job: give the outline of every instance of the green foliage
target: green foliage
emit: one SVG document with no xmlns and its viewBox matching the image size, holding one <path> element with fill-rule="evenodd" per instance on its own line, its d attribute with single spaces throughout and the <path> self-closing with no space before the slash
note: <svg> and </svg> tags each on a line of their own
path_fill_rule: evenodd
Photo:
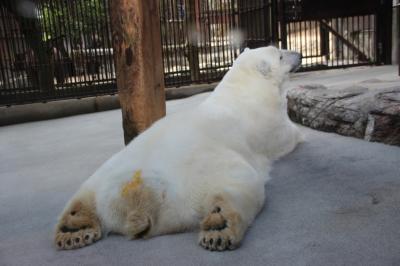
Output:
<svg viewBox="0 0 400 266">
<path fill-rule="evenodd" d="M 42 25 L 43 35 L 43 39 L 46 40 L 57 38 L 61 36 L 65 36 L 77 43 L 81 37 L 89 38 L 96 33 L 101 34 L 101 31 L 107 27 L 107 11 L 106 0 L 51 0 L 49 1 L 41 1 L 39 8 L 40 12 L 39 17 Z"/>
</svg>

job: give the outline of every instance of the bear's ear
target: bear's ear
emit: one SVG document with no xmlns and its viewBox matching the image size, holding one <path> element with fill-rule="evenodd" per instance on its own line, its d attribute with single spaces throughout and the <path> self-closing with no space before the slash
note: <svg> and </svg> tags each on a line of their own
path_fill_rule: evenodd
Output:
<svg viewBox="0 0 400 266">
<path fill-rule="evenodd" d="M 241 54 L 245 52 L 250 50 L 250 48 L 246 47 L 245 48 L 240 50 L 240 52 Z"/>
<path fill-rule="evenodd" d="M 261 60 L 256 66 L 256 69 L 261 75 L 266 76 L 267 76 L 270 71 L 270 67 L 271 68 L 269 63 L 265 60 Z"/>
</svg>

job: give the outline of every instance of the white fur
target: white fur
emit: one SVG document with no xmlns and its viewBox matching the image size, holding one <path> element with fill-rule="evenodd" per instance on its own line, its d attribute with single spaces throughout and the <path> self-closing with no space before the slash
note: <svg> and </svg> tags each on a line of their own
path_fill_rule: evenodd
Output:
<svg viewBox="0 0 400 266">
<path fill-rule="evenodd" d="M 294 62 L 291 54 L 272 47 L 265 47 L 246 51 L 240 55 L 213 93 L 202 103 L 188 111 L 170 115 L 160 120 L 136 138 L 125 148 L 110 159 L 93 174 L 81 188 L 93 190 L 96 196 L 96 209 L 104 231 L 112 231 L 119 232 L 125 221 L 110 206 L 111 201 L 119 198 L 122 185 L 131 179 L 134 172 L 140 169 L 145 183 L 155 191 L 162 204 L 157 220 L 149 232 L 150 236 L 196 228 L 201 220 L 209 210 L 210 197 L 218 193 L 223 193 L 230 196 L 233 206 L 237 209 L 246 225 L 250 224 L 264 203 L 264 185 L 268 179 L 271 162 L 294 149 L 300 138 L 297 128 L 290 121 L 286 112 L 285 94 L 281 86 Z"/>
</svg>

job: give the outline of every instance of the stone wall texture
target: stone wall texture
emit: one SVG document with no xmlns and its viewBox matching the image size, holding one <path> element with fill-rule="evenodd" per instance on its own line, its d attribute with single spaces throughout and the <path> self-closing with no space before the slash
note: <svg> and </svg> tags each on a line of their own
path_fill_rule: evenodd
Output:
<svg viewBox="0 0 400 266">
<path fill-rule="evenodd" d="M 400 85 L 382 89 L 368 88 L 368 86 L 358 85 L 341 89 L 328 89 L 322 85 L 315 84 L 303 86 L 289 90 L 288 95 L 288 109 L 289 117 L 294 121 L 301 124 L 321 131 L 332 132 L 347 136 L 351 136 L 364 139 L 368 141 L 379 142 L 400 146 Z"/>
</svg>

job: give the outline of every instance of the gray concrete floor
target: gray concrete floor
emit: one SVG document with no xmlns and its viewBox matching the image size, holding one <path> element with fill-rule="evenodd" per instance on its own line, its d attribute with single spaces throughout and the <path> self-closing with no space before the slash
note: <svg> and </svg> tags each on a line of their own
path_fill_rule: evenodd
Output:
<svg viewBox="0 0 400 266">
<path fill-rule="evenodd" d="M 52 120 L 0 127 L 0 265 L 222 265 L 400 265 L 400 148 L 315 131 L 303 128 L 307 141 L 296 149 L 293 153 L 276 163 L 271 174 L 273 180 L 266 185 L 267 198 L 266 205 L 244 239 L 242 247 L 236 251 L 220 253 L 206 251 L 196 245 L 197 233 L 188 233 L 158 237 L 148 240 L 130 241 L 120 236 L 111 236 L 106 239 L 86 248 L 72 251 L 56 251 L 52 244 L 52 234 L 56 219 L 66 202 L 86 178 L 109 157 L 123 147 L 123 135 L 121 127 L 121 115 L 119 110 L 113 110 Z M 183 111 L 205 98 L 207 93 L 183 100 L 168 102 L 168 113 Z"/>
</svg>

